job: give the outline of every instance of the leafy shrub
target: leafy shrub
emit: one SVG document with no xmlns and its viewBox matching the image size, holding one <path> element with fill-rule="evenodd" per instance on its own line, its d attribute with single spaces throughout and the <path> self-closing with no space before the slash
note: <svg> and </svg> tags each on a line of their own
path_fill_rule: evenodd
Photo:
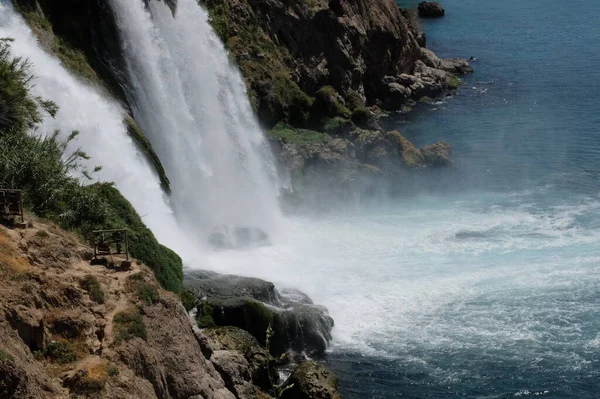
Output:
<svg viewBox="0 0 600 399">
<path fill-rule="evenodd" d="M 35 232 L 35 236 L 41 238 L 48 238 L 50 236 L 48 232 L 42 230 Z"/>
<path fill-rule="evenodd" d="M 33 128 L 37 123 L 41 122 L 41 116 L 38 110 L 38 106 L 41 106 L 53 114 L 56 112 L 56 105 L 51 102 L 47 102 L 38 97 L 34 97 L 29 94 L 32 79 L 29 62 L 19 57 L 11 58 L 10 53 L 10 42 L 13 40 L 6 38 L 0 38 L 0 132 L 10 129 L 21 131 Z"/>
<path fill-rule="evenodd" d="M 349 134 L 352 129 L 354 128 L 354 124 L 349 120 L 339 116 L 329 119 L 323 126 L 325 132 L 331 135 L 345 135 Z"/>
<path fill-rule="evenodd" d="M 182 290 L 180 294 L 180 298 L 182 303 L 184 307 L 188 312 L 195 308 L 197 304 L 197 299 L 193 294 L 186 290 Z"/>
<path fill-rule="evenodd" d="M 147 333 L 146 326 L 143 320 L 143 316 L 136 310 L 134 311 L 120 312 L 115 315 L 113 319 L 113 322 L 115 330 L 115 339 L 117 343 L 130 340 L 136 337 L 147 339 Z"/>
<path fill-rule="evenodd" d="M 130 276 L 129 278 L 130 285 L 136 293 L 139 299 L 149 306 L 156 304 L 160 301 L 160 296 L 158 291 L 151 283 L 146 280 L 146 275 L 143 271 Z"/>
<path fill-rule="evenodd" d="M 147 283 L 142 283 L 137 285 L 137 294 L 139 299 L 143 301 L 146 305 L 150 306 L 156 304 L 160 301 L 160 296 L 157 290 L 151 285 Z"/>
<path fill-rule="evenodd" d="M 278 123 L 274 128 L 267 132 L 267 134 L 270 138 L 281 140 L 285 143 L 307 144 L 324 143 L 330 140 L 330 136 L 326 134 L 310 130 L 294 128 L 284 123 Z"/>
<path fill-rule="evenodd" d="M 83 279 L 81 283 L 82 287 L 87 291 L 93 301 L 102 305 L 104 302 L 105 295 L 103 290 L 97 279 L 93 275 L 88 275 Z"/>
<path fill-rule="evenodd" d="M 214 307 L 209 304 L 204 304 L 198 308 L 198 314 L 196 320 L 198 327 L 203 328 L 213 327 L 217 325 L 216 324 L 213 318 L 214 311 Z"/>
<path fill-rule="evenodd" d="M 324 117 L 328 117 L 332 118 L 338 116 L 340 116 L 346 119 L 350 118 L 352 113 L 340 100 L 337 93 L 333 87 L 329 86 L 325 86 L 317 91 L 311 110 L 313 118 L 317 121 Z"/>
<path fill-rule="evenodd" d="M 73 362 L 77 359 L 76 352 L 74 347 L 71 343 L 64 341 L 53 341 L 43 350 L 43 356 L 50 359 L 53 362 L 60 364 L 65 364 Z"/>
</svg>

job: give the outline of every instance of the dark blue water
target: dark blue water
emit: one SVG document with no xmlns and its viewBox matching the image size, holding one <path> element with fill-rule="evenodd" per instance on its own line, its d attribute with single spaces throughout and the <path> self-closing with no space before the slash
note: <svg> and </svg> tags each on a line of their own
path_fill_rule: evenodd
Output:
<svg viewBox="0 0 600 399">
<path fill-rule="evenodd" d="M 398 241 L 408 240 L 410 245 L 399 244 L 404 253 L 362 264 L 367 268 L 383 268 L 376 282 L 365 282 L 371 292 L 345 306 L 363 320 L 354 331 L 344 316 L 328 363 L 340 377 L 343 398 L 502 398 L 539 396 L 555 398 L 600 398 L 600 161 L 600 1 L 512 0 L 499 1 L 444 0 L 445 18 L 423 21 L 429 47 L 441 57 L 476 57 L 475 73 L 466 77 L 457 95 L 440 103 L 420 106 L 415 112 L 388 122 L 419 146 L 444 139 L 453 145 L 455 168 L 440 175 L 439 190 L 392 209 L 380 210 L 368 220 L 374 234 L 391 223 L 411 231 L 409 239 L 397 234 Z M 385 287 L 399 269 L 395 287 Z M 385 306 L 378 296 L 385 296 Z"/>
</svg>

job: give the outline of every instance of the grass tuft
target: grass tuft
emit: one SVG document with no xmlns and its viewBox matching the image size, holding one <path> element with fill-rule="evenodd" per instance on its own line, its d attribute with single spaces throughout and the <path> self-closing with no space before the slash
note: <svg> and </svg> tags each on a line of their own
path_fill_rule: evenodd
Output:
<svg viewBox="0 0 600 399">
<path fill-rule="evenodd" d="M 92 275 L 88 275 L 81 281 L 81 285 L 88 293 L 93 301 L 99 304 L 103 304 L 105 299 L 105 294 L 100 284 L 96 278 Z"/>
<path fill-rule="evenodd" d="M 143 316 L 136 310 L 134 311 L 129 311 L 117 313 L 113 319 L 113 323 L 115 330 L 115 341 L 118 343 L 130 340 L 137 337 L 144 339 L 147 339 L 147 333 L 146 326 L 143 320 Z"/>
</svg>

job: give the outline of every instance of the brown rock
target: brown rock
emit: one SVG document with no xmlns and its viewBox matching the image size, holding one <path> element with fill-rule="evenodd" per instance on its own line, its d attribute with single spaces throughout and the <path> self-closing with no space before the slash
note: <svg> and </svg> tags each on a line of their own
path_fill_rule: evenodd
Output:
<svg viewBox="0 0 600 399">
<path fill-rule="evenodd" d="M 337 389 L 338 381 L 337 377 L 322 364 L 312 361 L 305 361 L 296 368 L 283 386 L 291 388 L 285 390 L 280 398 L 285 399 L 340 399 L 341 397 Z"/>
<path fill-rule="evenodd" d="M 425 146 L 420 150 L 425 162 L 428 166 L 435 167 L 443 167 L 452 165 L 452 162 L 451 153 L 452 155 L 451 146 L 447 143 L 443 141 L 438 143 Z"/>
</svg>

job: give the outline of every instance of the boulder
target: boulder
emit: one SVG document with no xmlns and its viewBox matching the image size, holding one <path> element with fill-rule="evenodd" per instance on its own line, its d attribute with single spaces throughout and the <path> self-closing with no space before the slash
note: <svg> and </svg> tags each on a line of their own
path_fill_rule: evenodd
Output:
<svg viewBox="0 0 600 399">
<path fill-rule="evenodd" d="M 245 379 L 245 381 L 250 381 L 255 385 L 263 390 L 268 391 L 272 389 L 274 384 L 278 384 L 279 378 L 276 367 L 277 361 L 267 351 L 266 349 L 260 346 L 256 338 L 246 331 L 236 327 L 216 327 L 203 330 L 203 334 L 207 339 L 211 348 L 215 349 L 214 353 L 225 351 L 236 353 L 243 357 L 247 367 L 249 379 Z M 214 364 L 217 360 L 211 355 L 210 359 Z M 223 367 L 216 367 L 220 371 L 226 369 Z M 217 358 L 223 360 L 221 355 Z M 227 378 L 223 377 L 226 382 Z"/>
<path fill-rule="evenodd" d="M 334 322 L 324 307 L 306 303 L 305 299 L 297 303 L 292 297 L 280 295 L 272 283 L 260 279 L 222 275 L 211 272 L 195 271 L 184 277 L 184 286 L 199 299 L 199 304 L 196 308 L 199 327 L 222 326 L 234 326 L 245 330 L 254 336 L 262 346 L 267 344 L 267 329 L 271 326 L 273 333 L 270 343 L 271 354 L 279 354 L 289 351 L 302 352 L 312 355 L 323 355 L 331 338 L 331 332 Z"/>
<path fill-rule="evenodd" d="M 312 361 L 304 361 L 295 369 L 283 385 L 283 387 L 290 387 L 284 390 L 281 396 L 282 399 L 340 399 L 341 397 L 337 390 L 338 382 L 337 377 L 322 364 Z"/>
<path fill-rule="evenodd" d="M 424 146 L 420 150 L 426 164 L 431 167 L 446 167 L 452 165 L 451 151 L 451 147 L 447 142 L 442 141 L 442 142 Z"/>
<path fill-rule="evenodd" d="M 418 12 L 420 17 L 427 18 L 436 18 L 441 17 L 445 15 L 445 11 L 441 5 L 437 2 L 431 2 L 425 1 L 418 4 Z"/>
</svg>

